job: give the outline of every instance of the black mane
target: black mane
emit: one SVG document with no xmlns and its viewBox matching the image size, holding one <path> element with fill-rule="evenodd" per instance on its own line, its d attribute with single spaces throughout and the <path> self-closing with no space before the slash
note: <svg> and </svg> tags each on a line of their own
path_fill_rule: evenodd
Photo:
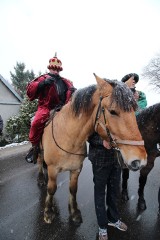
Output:
<svg viewBox="0 0 160 240">
<path fill-rule="evenodd" d="M 150 122 L 152 122 L 156 128 L 158 124 L 160 129 L 160 103 L 156 103 L 158 104 L 155 104 L 146 108 L 140 112 L 137 116 L 137 120 L 138 124 L 139 127 L 143 127 L 143 126 L 147 127 L 147 124 L 148 126 Z M 158 129 L 157 130 L 158 132 Z"/>
<path fill-rule="evenodd" d="M 112 103 L 116 103 L 116 104 L 119 108 L 125 112 L 130 112 L 133 107 L 133 109 L 135 112 L 137 108 L 137 104 L 132 92 L 131 91 L 129 87 L 124 83 L 120 82 L 116 80 L 107 80 L 107 82 L 108 82 L 112 85 L 113 89 L 113 90 L 111 98 L 111 105 Z"/>
<path fill-rule="evenodd" d="M 83 88 L 84 89 L 80 89 L 75 92 L 73 96 L 72 109 L 76 116 L 78 116 L 82 109 L 85 113 L 87 112 L 91 109 L 92 105 L 92 97 L 94 93 L 96 90 L 96 85 L 91 85 L 91 86 Z"/>
<path fill-rule="evenodd" d="M 148 155 L 150 155 L 150 153 L 155 154 L 158 152 L 158 155 L 156 155 L 154 156 L 159 156 L 159 154 L 158 150 L 157 152 L 157 143 L 160 143 L 160 103 L 156 103 L 158 104 L 155 104 L 146 108 L 140 112 L 137 116 L 137 120 L 138 126 L 145 143 L 145 147 Z M 148 160 L 149 162 L 149 159 Z"/>
<path fill-rule="evenodd" d="M 133 94 L 127 86 L 127 85 L 123 83 L 116 80 L 106 80 L 112 85 L 113 89 L 113 90 L 111 98 L 111 105 L 115 102 L 117 106 L 124 111 L 127 112 L 131 111 L 132 107 L 135 111 L 137 108 L 137 104 L 133 96 Z M 76 116 L 78 116 L 82 110 L 84 112 L 86 113 L 91 111 L 90 110 L 92 106 L 92 97 L 95 92 L 97 88 L 97 86 L 96 85 L 92 85 L 79 90 L 78 90 L 74 93 L 72 101 L 72 109 Z"/>
</svg>

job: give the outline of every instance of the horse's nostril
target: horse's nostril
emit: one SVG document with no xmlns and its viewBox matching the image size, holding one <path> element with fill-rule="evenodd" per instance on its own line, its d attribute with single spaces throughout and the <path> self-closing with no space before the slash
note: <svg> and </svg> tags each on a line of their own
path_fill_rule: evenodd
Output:
<svg viewBox="0 0 160 240">
<path fill-rule="evenodd" d="M 131 163 L 131 167 L 133 171 L 139 170 L 140 166 L 140 161 L 139 160 L 135 160 Z"/>
</svg>

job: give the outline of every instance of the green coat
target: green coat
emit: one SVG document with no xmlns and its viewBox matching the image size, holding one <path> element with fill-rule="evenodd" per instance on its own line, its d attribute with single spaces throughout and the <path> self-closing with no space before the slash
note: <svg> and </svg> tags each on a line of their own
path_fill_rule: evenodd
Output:
<svg viewBox="0 0 160 240">
<path fill-rule="evenodd" d="M 138 115 L 140 111 L 141 111 L 145 108 L 147 107 L 147 101 L 145 93 L 141 91 L 138 91 L 139 95 L 139 98 L 137 103 L 138 105 L 138 110 L 136 111 L 136 115 Z"/>
</svg>

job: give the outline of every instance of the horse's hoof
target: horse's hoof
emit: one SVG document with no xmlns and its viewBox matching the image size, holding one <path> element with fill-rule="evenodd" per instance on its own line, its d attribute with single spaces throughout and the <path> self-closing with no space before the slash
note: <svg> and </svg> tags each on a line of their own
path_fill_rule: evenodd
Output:
<svg viewBox="0 0 160 240">
<path fill-rule="evenodd" d="M 138 202 L 138 209 L 142 211 L 145 210 L 146 210 L 147 206 L 146 207 L 146 203 L 144 199 L 139 199 Z"/>
<path fill-rule="evenodd" d="M 128 191 L 126 190 L 122 190 L 122 194 L 121 197 L 122 201 L 127 202 L 129 200 Z"/>
<path fill-rule="evenodd" d="M 45 178 L 46 177 L 42 174 L 39 174 L 37 178 L 37 182 L 40 187 L 48 185 L 47 184 Z"/>
<path fill-rule="evenodd" d="M 70 216 L 70 219 L 73 223 L 74 221 L 74 224 L 78 225 L 82 223 L 83 222 L 82 217 L 80 212 L 81 211 L 77 212 L 74 214 Z"/>
<path fill-rule="evenodd" d="M 45 181 L 42 181 L 38 179 L 37 178 L 38 186 L 42 187 L 47 185 Z"/>
<path fill-rule="evenodd" d="M 53 211 L 52 210 L 48 210 L 44 212 L 44 221 L 49 224 L 51 224 L 53 220 L 55 217 L 55 215 Z"/>
</svg>

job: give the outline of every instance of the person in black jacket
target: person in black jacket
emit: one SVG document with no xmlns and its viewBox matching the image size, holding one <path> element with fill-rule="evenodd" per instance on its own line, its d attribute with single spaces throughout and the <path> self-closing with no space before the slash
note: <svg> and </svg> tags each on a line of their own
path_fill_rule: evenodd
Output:
<svg viewBox="0 0 160 240">
<path fill-rule="evenodd" d="M 3 120 L 0 114 L 0 135 L 2 135 L 3 129 Z"/>
<path fill-rule="evenodd" d="M 104 144 L 105 144 L 97 133 L 92 134 L 88 139 L 89 145 L 89 155 L 88 157 L 92 164 L 93 175 L 94 189 L 94 195 L 95 209 L 98 223 L 99 227 L 99 233 L 98 240 L 108 240 L 107 228 L 110 226 L 114 227 L 122 231 L 126 231 L 128 226 L 120 220 L 119 214 L 117 206 L 120 191 L 119 190 L 121 174 L 121 168 L 118 162 L 118 160 L 115 154 L 115 150 L 111 149 L 107 149 Z M 106 208 L 107 205 L 107 210 Z"/>
<path fill-rule="evenodd" d="M 160 188 L 159 186 L 158 197 L 159 209 L 159 210 L 158 214 L 160 215 Z"/>
</svg>

